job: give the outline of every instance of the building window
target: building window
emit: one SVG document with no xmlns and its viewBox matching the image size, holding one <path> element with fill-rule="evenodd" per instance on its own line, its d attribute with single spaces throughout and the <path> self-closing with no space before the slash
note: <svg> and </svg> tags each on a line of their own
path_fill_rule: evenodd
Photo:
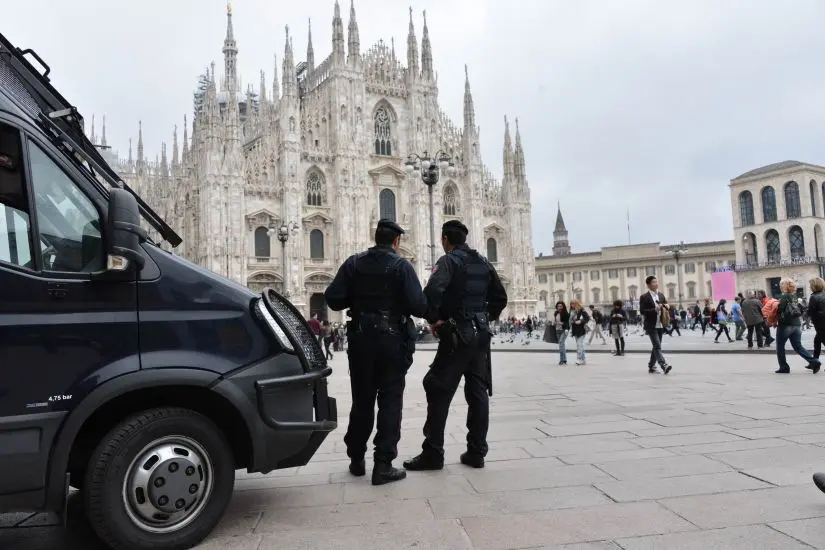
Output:
<svg viewBox="0 0 825 550">
<path fill-rule="evenodd" d="M 497 241 L 491 237 L 487 239 L 486 248 L 487 246 L 487 258 L 490 262 L 494 263 L 498 263 L 497 252 Z"/>
<path fill-rule="evenodd" d="M 310 259 L 324 259 L 324 236 L 321 230 L 315 229 L 310 232 Z"/>
<path fill-rule="evenodd" d="M 267 227 L 256 227 L 254 234 L 254 245 L 255 257 L 260 258 L 271 258 L 270 238 Z"/>
<path fill-rule="evenodd" d="M 632 285 L 628 287 L 628 295 L 630 300 L 636 300 L 638 296 L 638 287 L 634 285 Z"/>
<path fill-rule="evenodd" d="M 545 284 L 548 282 L 548 278 L 546 274 L 540 274 L 538 277 L 538 279 L 540 284 Z"/>
<path fill-rule="evenodd" d="M 755 223 L 753 205 L 753 198 L 750 191 L 744 191 L 739 194 L 739 209 L 741 224 L 742 226 L 752 225 Z"/>
<path fill-rule="evenodd" d="M 713 295 L 712 290 L 712 282 L 710 281 L 709 280 L 706 284 L 707 292 L 706 296 L 712 299 Z"/>
<path fill-rule="evenodd" d="M 455 186 L 453 183 L 449 183 L 444 187 L 443 206 L 443 214 L 447 216 L 456 216 L 458 211 L 457 195 Z"/>
<path fill-rule="evenodd" d="M 596 288 L 592 289 L 593 300 L 594 304 L 598 304 L 600 301 L 600 289 Z"/>
<path fill-rule="evenodd" d="M 775 192 L 773 186 L 766 186 L 761 191 L 762 204 L 763 222 L 765 223 L 777 221 L 777 212 Z"/>
<path fill-rule="evenodd" d="M 784 191 L 786 211 L 786 218 L 791 219 L 801 217 L 801 206 L 799 188 L 797 183 L 793 181 L 785 183 Z"/>
<path fill-rule="evenodd" d="M 673 284 L 668 284 L 667 287 L 667 298 L 671 300 L 675 299 L 676 298 L 675 293 L 675 285 Z"/>
<path fill-rule="evenodd" d="M 312 206 L 322 206 L 323 202 L 323 185 L 320 174 L 316 171 L 312 171 L 307 178 L 306 187 L 306 204 Z"/>
<path fill-rule="evenodd" d="M 688 298 L 692 299 L 696 298 L 696 283 L 692 281 L 687 283 Z"/>
<path fill-rule="evenodd" d="M 600 278 L 600 273 L 598 270 L 594 270 L 590 272 L 590 280 L 595 281 L 599 280 Z"/>
<path fill-rule="evenodd" d="M 654 266 L 646 266 L 645 269 L 645 275 L 648 276 L 655 276 L 656 274 L 656 267 Z"/>
<path fill-rule="evenodd" d="M 618 296 L 619 288 L 614 286 L 610 288 L 611 301 L 616 301 L 620 298 Z"/>
<path fill-rule="evenodd" d="M 809 184 L 810 197 L 811 203 L 811 216 L 817 216 L 816 200 L 817 192 L 817 186 L 815 181 L 811 180 Z"/>
<path fill-rule="evenodd" d="M 777 231 L 773 229 L 766 231 L 765 237 L 766 259 L 769 263 L 779 263 L 781 255 L 780 239 Z"/>
<path fill-rule="evenodd" d="M 684 272 L 687 273 L 695 273 L 696 269 L 696 267 L 694 263 L 693 262 L 689 262 L 684 264 Z"/>
<path fill-rule="evenodd" d="M 380 219 L 387 219 L 392 221 L 396 221 L 396 214 L 395 195 L 393 191 L 385 188 L 379 193 L 379 199 Z"/>
<path fill-rule="evenodd" d="M 580 272 L 573 272 L 572 276 L 572 280 L 575 282 L 579 282 L 582 281 L 582 273 Z"/>
<path fill-rule="evenodd" d="M 558 283 L 562 283 L 565 281 L 565 277 L 564 273 L 556 273 L 555 276 L 555 281 Z"/>
<path fill-rule="evenodd" d="M 716 271 L 716 262 L 710 261 L 705 263 L 705 269 L 707 273 L 712 273 Z"/>
<path fill-rule="evenodd" d="M 375 154 L 377 155 L 392 156 L 391 133 L 391 120 L 388 112 L 385 107 L 381 107 L 376 110 L 374 119 L 375 131 Z"/>
<path fill-rule="evenodd" d="M 619 275 L 618 273 L 618 269 L 609 269 L 608 271 L 608 275 L 609 279 L 617 279 Z"/>
<path fill-rule="evenodd" d="M 746 233 L 743 237 L 743 244 L 745 265 L 758 265 L 758 260 L 756 238 L 753 233 Z"/>
<path fill-rule="evenodd" d="M 631 268 L 627 268 L 627 277 L 636 277 L 637 275 L 637 271 L 635 267 L 629 267 Z"/>
<path fill-rule="evenodd" d="M 792 226 L 789 231 L 789 244 L 791 259 L 798 259 L 805 256 L 805 248 L 803 232 L 799 226 Z"/>
<path fill-rule="evenodd" d="M 667 264 L 669 265 L 665 265 L 665 274 L 667 275 L 671 275 L 675 274 L 676 270 L 676 268 L 674 264 Z"/>
</svg>

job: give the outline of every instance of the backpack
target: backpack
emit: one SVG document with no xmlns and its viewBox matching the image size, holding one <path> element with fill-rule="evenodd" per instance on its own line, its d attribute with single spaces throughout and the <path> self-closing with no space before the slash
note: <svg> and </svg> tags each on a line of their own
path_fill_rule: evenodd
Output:
<svg viewBox="0 0 825 550">
<path fill-rule="evenodd" d="M 776 327 L 778 324 L 778 310 L 779 300 L 772 298 L 768 299 L 762 307 L 762 315 L 765 319 L 768 326 L 772 327 Z"/>
<path fill-rule="evenodd" d="M 786 302 L 781 313 L 781 319 L 787 324 L 802 316 L 803 310 L 801 304 L 795 299 Z"/>
</svg>

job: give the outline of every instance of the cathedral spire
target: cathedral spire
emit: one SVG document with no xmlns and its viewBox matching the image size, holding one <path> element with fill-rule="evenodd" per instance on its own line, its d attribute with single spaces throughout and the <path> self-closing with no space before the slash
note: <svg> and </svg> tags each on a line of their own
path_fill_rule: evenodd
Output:
<svg viewBox="0 0 825 550">
<path fill-rule="evenodd" d="M 107 144 L 106 129 L 106 119 L 105 114 L 103 117 L 102 128 L 101 145 L 105 147 L 109 144 Z"/>
<path fill-rule="evenodd" d="M 359 32 L 354 5 L 354 0 L 351 1 L 350 15 L 348 29 L 348 63 L 355 63 L 360 57 L 360 39 Z"/>
<path fill-rule="evenodd" d="M 426 9 L 423 12 L 423 21 L 421 62 L 422 78 L 426 80 L 433 80 L 433 62 L 432 53 L 426 17 Z"/>
<path fill-rule="evenodd" d="M 173 139 L 172 162 L 172 166 L 176 169 L 179 163 L 179 149 L 178 142 L 177 125 L 174 125 L 173 134 Z"/>
<path fill-rule="evenodd" d="M 475 130 L 475 121 L 474 104 L 470 86 L 467 66 L 465 63 L 465 82 L 464 105 L 464 131 L 466 132 Z"/>
<path fill-rule="evenodd" d="M 312 41 L 311 18 L 308 21 L 308 38 L 306 59 L 307 67 L 310 72 L 315 66 L 314 50 L 313 48 Z"/>
<path fill-rule="evenodd" d="M 279 90 L 278 73 L 277 54 L 274 54 L 273 59 L 274 63 L 273 68 L 273 77 L 272 100 L 273 104 L 276 103 L 279 98 L 280 93 Z"/>
<path fill-rule="evenodd" d="M 139 121 L 139 133 L 137 147 L 137 156 L 136 163 L 137 161 L 138 172 L 142 172 L 144 168 L 145 164 L 144 153 L 144 148 L 142 132 L 142 121 Z"/>
<path fill-rule="evenodd" d="M 225 60 L 225 78 L 224 89 L 233 92 L 237 90 L 237 70 L 236 66 L 237 58 L 237 48 L 234 36 L 232 17 L 232 9 L 231 4 L 227 4 L 227 26 L 226 37 L 224 43 L 223 52 Z"/>
<path fill-rule="evenodd" d="M 132 149 L 132 138 L 129 138 L 128 158 L 127 161 L 130 166 L 133 162 Z"/>
<path fill-rule="evenodd" d="M 502 186 L 506 192 L 513 188 L 514 182 L 514 162 L 512 144 L 508 119 L 507 120 L 506 114 L 504 118 L 505 124 L 504 149 L 503 152 L 503 177 Z"/>
<path fill-rule="evenodd" d="M 416 79 L 419 75 L 419 70 L 418 51 L 417 40 L 415 34 L 413 19 L 413 7 L 409 8 L 410 15 L 408 36 L 407 43 L 407 56 L 408 74 L 411 79 Z"/>
<path fill-rule="evenodd" d="M 164 178 L 168 176 L 169 172 L 166 144 L 165 142 L 161 142 L 161 155 L 159 167 L 161 175 Z"/>
<path fill-rule="evenodd" d="M 295 68 L 293 55 L 292 42 L 289 33 L 288 24 L 285 28 L 286 33 L 285 48 L 285 52 L 282 70 L 283 74 L 282 79 L 283 96 L 293 96 L 297 95 L 297 77 L 295 72 Z"/>
<path fill-rule="evenodd" d="M 266 84 L 265 73 L 262 69 L 260 72 L 260 86 L 259 101 L 262 112 L 267 100 L 266 91 Z"/>
<path fill-rule="evenodd" d="M 340 11 L 340 3 L 336 0 L 334 9 L 333 28 L 333 34 L 332 39 L 334 64 L 342 64 L 346 59 L 344 33 L 343 24 Z"/>
<path fill-rule="evenodd" d="M 184 128 L 182 148 L 181 158 L 181 162 L 185 165 L 188 159 L 189 146 L 188 143 L 188 126 L 187 117 L 188 116 L 184 115 Z"/>
<path fill-rule="evenodd" d="M 514 159 L 514 174 L 517 182 L 521 187 L 525 182 L 525 165 L 520 133 L 519 128 L 518 119 L 516 116 L 515 121 L 516 129 Z"/>
<path fill-rule="evenodd" d="M 95 116 L 96 115 L 92 114 L 91 127 L 91 132 L 89 138 L 89 140 L 93 143 L 91 144 L 97 145 L 97 138 L 95 132 Z"/>
</svg>

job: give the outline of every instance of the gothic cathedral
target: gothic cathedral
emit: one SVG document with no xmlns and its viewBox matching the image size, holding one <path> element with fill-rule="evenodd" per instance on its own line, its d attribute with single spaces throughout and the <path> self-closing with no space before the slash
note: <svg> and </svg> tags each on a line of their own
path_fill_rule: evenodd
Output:
<svg viewBox="0 0 825 550">
<path fill-rule="evenodd" d="M 195 97 L 190 144 L 186 118 L 181 149 L 174 133 L 171 162 L 163 143 L 159 160 L 150 163 L 144 158 L 142 132 L 139 128 L 136 159 L 112 160 L 113 167 L 178 231 L 184 242 L 173 252 L 258 291 L 269 285 L 285 293 L 304 314 L 328 318 L 340 315 L 327 310 L 321 294 L 347 256 L 370 246 L 378 218 L 393 218 L 406 229 L 400 252 L 412 262 L 424 282 L 430 270 L 428 195 L 419 173 L 403 170 L 408 154 L 443 151 L 452 158 L 456 169 L 442 175 L 435 189 L 434 210 L 436 229 L 447 219 L 459 219 L 470 229 L 469 244 L 493 261 L 507 289 L 510 303 L 504 315 L 534 315 L 537 295 L 531 231 L 530 194 L 517 119 L 514 140 L 506 116 L 504 120 L 503 179 L 498 182 L 482 161 L 471 90 L 465 67 L 463 128 L 454 125 L 440 107 L 425 13 L 420 50 L 410 11 L 406 67 L 396 55 L 394 44 L 378 43 L 362 53 L 354 5 L 350 10 L 347 37 L 337 0 L 332 25 L 332 53 L 316 65 L 310 30 L 306 61 L 296 64 L 288 27 L 280 80 L 276 71 L 269 90 L 262 71 L 258 91 L 240 89 L 231 8 L 227 12 L 223 78 L 216 78 L 214 62 L 201 78 Z M 437 257 L 442 252 L 436 235 Z"/>
</svg>

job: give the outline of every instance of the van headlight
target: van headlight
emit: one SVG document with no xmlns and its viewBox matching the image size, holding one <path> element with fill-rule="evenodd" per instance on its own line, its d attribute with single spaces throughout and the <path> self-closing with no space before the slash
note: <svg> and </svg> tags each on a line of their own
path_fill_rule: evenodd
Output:
<svg viewBox="0 0 825 550">
<path fill-rule="evenodd" d="M 284 330 L 271 314 L 264 304 L 262 299 L 258 299 L 255 303 L 255 311 L 258 317 L 266 323 L 270 328 L 282 347 L 291 352 L 295 351 L 294 347 Z"/>
</svg>

